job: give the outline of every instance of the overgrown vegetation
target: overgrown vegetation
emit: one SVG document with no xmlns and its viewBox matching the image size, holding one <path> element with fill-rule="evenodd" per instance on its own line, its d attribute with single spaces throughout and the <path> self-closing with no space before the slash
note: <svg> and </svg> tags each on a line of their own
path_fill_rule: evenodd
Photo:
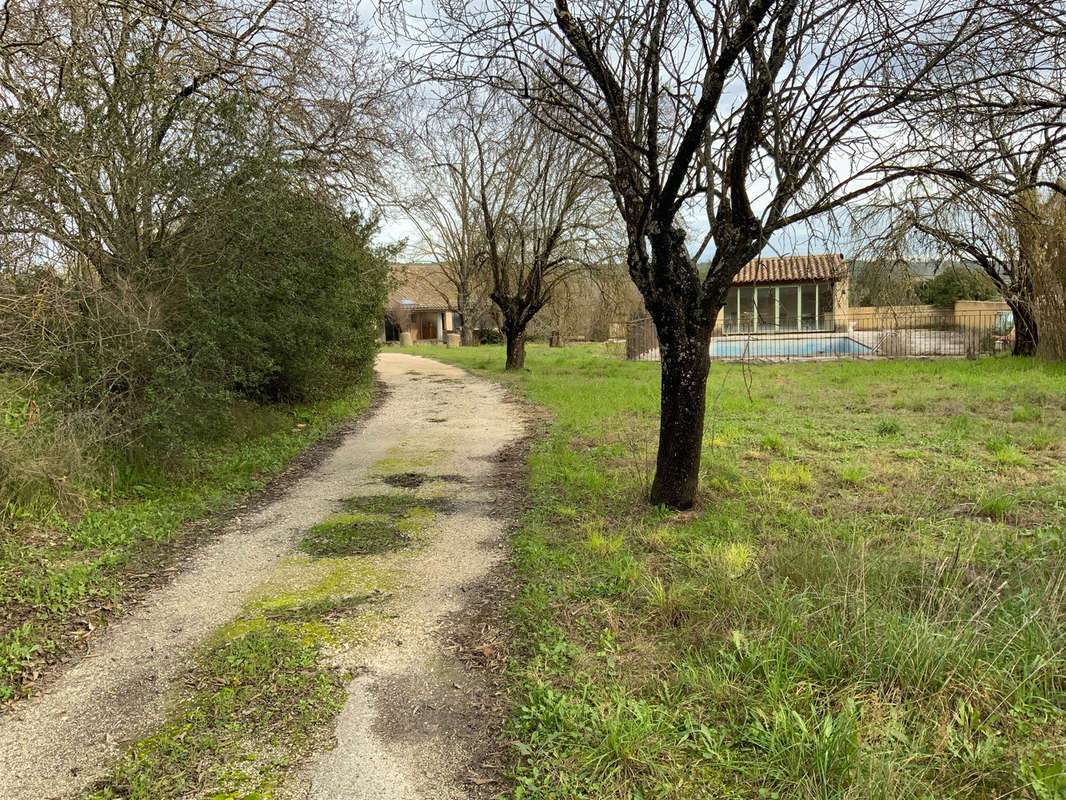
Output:
<svg viewBox="0 0 1066 800">
<path fill-rule="evenodd" d="M 713 365 L 701 476 L 705 489 L 690 513 L 643 506 L 654 443 L 659 380 L 656 365 L 610 360 L 601 348 L 531 349 L 529 372 L 504 376 L 500 349 L 434 350 L 434 355 L 510 383 L 517 392 L 552 411 L 554 422 L 530 455 L 532 505 L 514 542 L 521 587 L 514 608 L 525 650 L 510 668 L 516 703 L 509 734 L 519 751 L 513 798 L 707 797 L 722 798 L 1057 798 L 1066 795 L 1066 563 L 1063 534 L 1066 524 L 1066 368 L 1029 360 L 792 363 L 755 369 L 749 401 L 740 369 Z"/>
<path fill-rule="evenodd" d="M 380 615 L 373 605 L 392 584 L 392 574 L 360 558 L 309 559 L 300 557 L 286 559 L 246 606 L 242 615 L 213 635 L 196 656 L 182 696 L 169 711 L 166 724 L 131 746 L 122 760 L 82 795 L 87 800 L 149 800 L 194 797 L 255 799 L 270 797 L 301 758 L 322 745 L 345 698 L 343 683 L 348 676 L 331 661 L 328 648 L 338 640 L 348 644 L 366 637 Z"/>
<path fill-rule="evenodd" d="M 366 406 L 392 250 L 375 244 L 376 222 L 350 211 L 378 174 L 368 159 L 389 137 L 384 126 L 371 135 L 359 126 L 369 118 L 352 106 L 362 91 L 346 74 L 342 99 L 334 96 L 334 68 L 354 69 L 353 50 L 342 56 L 331 48 L 360 33 L 357 25 L 331 29 L 324 8 L 279 3 L 268 9 L 224 8 L 210 1 L 182 9 L 113 9 L 75 1 L 44 14 L 15 9 L 6 35 L 41 46 L 0 48 L 4 102 L 0 103 L 1 170 L 10 193 L 0 225 L 0 702 L 29 691 L 40 668 L 80 641 L 136 581 L 125 574 L 142 559 L 166 559 L 182 523 L 228 504 L 282 469 L 294 455 Z M 359 80 L 371 80 L 382 111 L 388 103 L 375 55 L 368 54 Z M 271 44 L 244 47 L 268 31 Z M 293 70 L 288 79 L 276 80 L 284 62 Z"/>
<path fill-rule="evenodd" d="M 377 326 L 384 307 L 390 250 L 375 245 L 376 223 L 351 211 L 380 178 L 376 159 L 391 141 L 389 71 L 365 42 L 365 27 L 352 20 L 340 23 L 326 4 L 272 3 L 268 9 L 203 1 L 175 7 L 119 8 L 78 1 L 48 7 L 16 1 L 0 34 L 0 170 L 6 190 L 0 221 L 0 702 L 32 690 L 39 669 L 79 643 L 141 578 L 131 578 L 134 563 L 168 559 L 182 523 L 231 503 L 284 467 L 294 455 L 366 406 Z"/>
<path fill-rule="evenodd" d="M 184 524 L 215 509 L 231 506 L 280 471 L 299 453 L 366 408 L 371 394 L 370 375 L 365 373 L 335 399 L 308 405 L 236 405 L 229 435 L 213 441 L 187 441 L 181 454 L 168 460 L 96 450 L 88 469 L 81 445 L 63 432 L 68 419 L 52 404 L 32 405 L 14 383 L 4 385 L 8 392 L 0 400 L 1 437 L 14 448 L 0 447 L 0 487 L 4 492 L 0 519 L 0 702 L 33 690 L 37 674 L 70 649 L 79 647 L 93 626 L 119 607 L 126 591 L 151 575 L 143 568 L 174 557 L 175 538 Z"/>
<path fill-rule="evenodd" d="M 291 187 L 285 171 L 274 167 L 270 173 L 235 178 L 223 191 L 230 195 L 225 216 L 209 215 L 177 248 L 112 285 L 76 279 L 58 269 L 18 277 L 3 296 L 10 314 L 0 352 L 0 367 L 13 375 L 47 376 L 34 387 L 44 389 L 67 416 L 77 416 L 84 442 L 150 450 L 158 454 L 179 449 L 187 438 L 218 436 L 231 424 L 234 399 L 253 403 L 311 401 L 331 396 L 353 376 L 368 370 L 386 290 L 388 252 L 372 245 L 375 226 L 356 217 L 346 218 L 312 197 Z"/>
<path fill-rule="evenodd" d="M 333 396 L 369 365 L 385 300 L 388 251 L 373 244 L 376 225 L 351 209 L 365 208 L 371 186 L 382 186 L 381 157 L 396 141 L 392 65 L 367 43 L 367 26 L 332 3 L 273 2 L 267 7 L 193 0 L 177 6 L 120 8 L 76 0 L 47 7 L 16 0 L 0 33 L 0 175 L 6 188 L 0 220 L 0 371 L 32 385 L 63 410 L 64 425 L 84 448 L 104 444 L 159 456 L 183 450 L 187 441 L 219 436 L 232 424 L 232 402 L 312 402 Z"/>
<path fill-rule="evenodd" d="M 915 290 L 920 303 L 941 307 L 952 306 L 959 300 L 988 300 L 999 299 L 1000 294 L 997 288 L 987 276 L 966 268 L 949 266 L 933 277 L 916 283 Z"/>
<path fill-rule="evenodd" d="M 447 501 L 417 498 L 413 494 L 397 494 L 355 496 L 345 502 L 348 512 L 333 516 L 312 527 L 300 542 L 300 548 L 312 556 L 340 556 L 373 554 L 401 549 L 410 544 L 414 533 L 423 528 L 434 512 L 448 507 Z"/>
</svg>

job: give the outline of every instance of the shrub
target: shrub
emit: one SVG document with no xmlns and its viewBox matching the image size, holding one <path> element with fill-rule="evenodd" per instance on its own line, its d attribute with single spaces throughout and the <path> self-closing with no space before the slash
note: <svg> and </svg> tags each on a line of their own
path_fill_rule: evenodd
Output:
<svg viewBox="0 0 1066 800">
<path fill-rule="evenodd" d="M 233 213 L 206 232 L 207 241 L 222 244 L 216 261 L 208 268 L 193 271 L 189 281 L 189 316 L 181 334 L 187 349 L 198 348 L 222 374 L 227 388 L 252 400 L 308 401 L 330 393 L 354 373 L 369 368 L 375 353 L 379 322 L 383 316 L 388 274 L 388 253 L 371 245 L 376 226 L 356 215 L 345 218 L 314 198 L 289 188 L 276 178 L 251 186 L 239 186 L 232 203 Z"/>
<path fill-rule="evenodd" d="M 94 419 L 101 439 L 127 447 L 148 439 L 156 447 L 173 448 L 190 436 L 210 438 L 227 428 L 232 399 L 242 397 L 258 403 L 319 400 L 371 366 L 386 293 L 388 252 L 371 243 L 377 225 L 356 215 L 345 216 L 304 190 L 292 187 L 283 169 L 272 169 L 234 178 L 205 208 L 212 209 L 175 240 L 180 243 L 150 262 L 105 280 L 67 268 L 25 277 L 2 288 L 5 310 L 11 311 L 0 348 L 0 368 L 47 376 L 62 392 L 67 411 Z"/>
<path fill-rule="evenodd" d="M 999 297 L 1000 293 L 990 279 L 983 275 L 967 269 L 950 268 L 932 278 L 916 284 L 915 290 L 921 302 L 932 306 L 953 306 L 957 300 L 991 300 Z"/>
</svg>

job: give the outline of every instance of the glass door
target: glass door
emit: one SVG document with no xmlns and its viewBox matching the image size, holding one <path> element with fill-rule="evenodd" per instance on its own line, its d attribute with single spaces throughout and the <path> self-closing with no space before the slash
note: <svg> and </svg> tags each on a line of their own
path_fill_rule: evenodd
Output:
<svg viewBox="0 0 1066 800">
<path fill-rule="evenodd" d="M 800 286 L 781 286 L 778 290 L 778 329 L 782 331 L 800 331 L 799 322 L 800 317 L 799 310 Z"/>
<path fill-rule="evenodd" d="M 756 311 L 755 331 L 760 332 L 771 332 L 777 329 L 777 318 L 776 287 L 761 287 L 756 290 Z"/>
</svg>

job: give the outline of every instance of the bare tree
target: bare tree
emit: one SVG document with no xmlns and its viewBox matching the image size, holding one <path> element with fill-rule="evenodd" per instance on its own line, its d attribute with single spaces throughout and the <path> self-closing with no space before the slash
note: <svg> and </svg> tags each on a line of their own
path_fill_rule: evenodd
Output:
<svg viewBox="0 0 1066 800">
<path fill-rule="evenodd" d="M 576 274 L 556 291 L 549 302 L 534 321 L 533 325 L 541 336 L 559 333 L 563 340 L 573 338 L 601 341 L 610 337 L 612 325 L 624 323 L 636 316 L 641 307 L 639 296 L 622 264 L 611 259 L 599 268 L 594 275 Z"/>
<path fill-rule="evenodd" d="M 412 152 L 413 186 L 399 202 L 419 233 L 420 241 L 416 243 L 423 256 L 431 259 L 439 270 L 439 276 L 454 292 L 436 286 L 443 302 L 460 315 L 462 344 L 467 347 L 474 343 L 475 327 L 491 306 L 490 291 L 490 276 L 486 268 L 482 216 L 475 177 L 480 163 L 471 126 L 463 120 L 470 120 L 470 108 L 468 102 L 457 116 L 445 107 L 430 115 Z"/>
<path fill-rule="evenodd" d="M 164 250 L 177 257 L 172 242 L 196 225 L 196 214 L 223 212 L 203 207 L 248 156 L 269 150 L 292 166 L 301 179 L 331 192 L 375 181 L 375 158 L 387 138 L 388 93 L 382 91 L 387 75 L 376 63 L 364 30 L 337 16 L 327 3 L 276 0 L 263 4 L 214 0 L 181 0 L 169 4 L 75 0 L 4 0 L 0 28 L 0 184 L 6 188 L 0 230 L 8 237 L 35 237 L 45 247 L 58 248 L 85 260 L 105 285 L 147 274 Z"/>
<path fill-rule="evenodd" d="M 699 475 L 711 332 L 733 277 L 779 231 L 849 204 L 900 177 L 942 166 L 928 157 L 910 124 L 910 112 L 947 85 L 1001 77 L 1003 51 L 1024 46 L 1047 55 L 1048 47 L 1038 29 L 1021 24 L 1016 9 L 995 3 L 948 0 L 912 3 L 867 0 L 717 0 L 699 4 L 674 0 L 603 0 L 538 2 L 500 1 L 467 6 L 442 3 L 422 19 L 408 22 L 431 50 L 418 54 L 437 78 L 490 84 L 519 98 L 541 123 L 564 134 L 597 159 L 627 229 L 627 266 L 658 329 L 662 361 L 662 400 L 658 457 L 650 501 L 681 508 L 693 504 Z M 690 241 L 686 212 L 699 208 L 705 211 L 709 230 L 702 245 Z M 954 73 L 952 61 L 963 56 L 988 67 L 979 73 Z M 710 269 L 702 279 L 695 262 L 710 247 Z"/>
<path fill-rule="evenodd" d="M 889 187 L 866 201 L 858 219 L 876 249 L 898 253 L 936 251 L 956 262 L 974 266 L 988 276 L 1012 310 L 1015 326 L 1014 355 L 1035 355 L 1039 339 L 1033 273 L 1042 251 L 1027 233 L 1039 225 L 1047 193 L 1060 191 L 1056 180 L 1064 170 L 1060 150 L 1066 138 L 1066 103 L 1047 103 L 1041 108 L 1028 107 L 1032 85 L 1030 78 L 1001 77 L 995 86 L 964 87 L 959 96 L 946 92 L 924 104 L 921 129 L 929 149 L 938 151 L 943 167 L 908 179 L 900 186 Z M 1027 55 L 1019 57 L 1019 69 L 1040 67 Z"/>
<path fill-rule="evenodd" d="M 470 127 L 477 150 L 476 201 L 480 210 L 484 243 L 483 256 L 491 281 L 491 298 L 498 308 L 506 341 L 506 369 L 521 369 L 524 365 L 527 326 L 571 276 L 592 273 L 602 265 L 611 232 L 604 213 L 602 191 L 591 171 L 593 161 L 586 151 L 552 130 L 531 127 L 506 103 L 498 102 L 487 106 Z"/>
</svg>

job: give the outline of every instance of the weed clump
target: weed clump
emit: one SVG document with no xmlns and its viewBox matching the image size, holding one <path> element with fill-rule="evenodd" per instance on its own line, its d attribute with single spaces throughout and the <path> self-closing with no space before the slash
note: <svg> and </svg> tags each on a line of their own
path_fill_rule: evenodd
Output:
<svg viewBox="0 0 1066 800">
<path fill-rule="evenodd" d="M 430 476 L 424 473 L 412 472 L 403 472 L 389 475 L 382 478 L 383 482 L 396 488 L 417 488 L 431 479 Z"/>
<path fill-rule="evenodd" d="M 876 431 L 879 436 L 897 436 L 902 434 L 902 428 L 898 422 L 894 420 L 882 420 L 878 425 Z"/>
<path fill-rule="evenodd" d="M 398 494 L 359 495 L 343 501 L 347 513 L 333 517 L 313 527 L 300 543 L 300 549 L 315 557 L 335 557 L 376 554 L 398 550 L 408 546 L 412 540 L 411 534 L 419 529 L 434 512 L 447 511 L 451 504 L 446 499 L 436 498 L 421 499 L 409 494 Z"/>
<path fill-rule="evenodd" d="M 360 515 L 342 515 L 314 526 L 300 543 L 300 549 L 315 557 L 333 557 L 376 554 L 402 549 L 410 543 L 410 537 L 396 527 L 394 521 Z"/>
<path fill-rule="evenodd" d="M 1036 406 L 1027 404 L 1014 409 L 1011 416 L 1012 422 L 1033 422 L 1038 421 L 1043 417 L 1042 409 Z"/>
<path fill-rule="evenodd" d="M 1018 504 L 1018 498 L 1013 494 L 997 491 L 989 491 L 978 498 L 975 504 L 975 511 L 979 515 L 1002 521 L 1013 511 Z"/>
<path fill-rule="evenodd" d="M 178 714 L 159 731 L 140 742 L 104 777 L 94 783 L 84 797 L 88 800 L 107 800 L 118 797 L 151 798 L 263 796 L 282 781 L 280 766 L 305 756 L 319 729 L 339 713 L 345 697 L 342 674 L 318 664 L 319 649 L 280 628 L 257 628 L 223 643 L 209 651 L 188 677 L 191 696 L 182 703 Z M 239 771 L 226 767 L 235 762 L 243 765 Z"/>
</svg>

